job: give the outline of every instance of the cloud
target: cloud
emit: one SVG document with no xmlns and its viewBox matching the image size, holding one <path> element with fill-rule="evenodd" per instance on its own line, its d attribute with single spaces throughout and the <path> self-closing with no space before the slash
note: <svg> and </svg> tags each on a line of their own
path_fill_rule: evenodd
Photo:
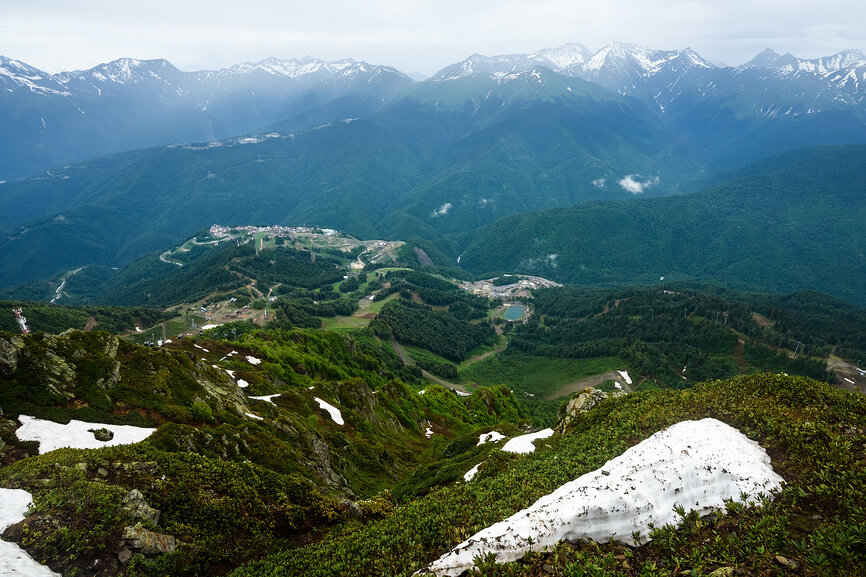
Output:
<svg viewBox="0 0 866 577">
<path fill-rule="evenodd" d="M 595 187 L 600 188 L 604 188 L 606 184 L 606 179 L 604 178 L 600 178 L 592 181 L 592 183 Z"/>
<path fill-rule="evenodd" d="M 639 194 L 644 192 L 648 188 L 659 183 L 660 180 L 658 176 L 652 179 L 640 180 L 640 175 L 635 174 L 631 174 L 618 181 L 618 184 L 625 190 L 634 194 Z"/>
<path fill-rule="evenodd" d="M 445 202 L 439 209 L 435 210 L 431 213 L 431 217 L 435 217 L 439 216 L 446 215 L 453 205 L 449 202 Z"/>
<path fill-rule="evenodd" d="M 482 198 L 478 201 L 478 206 L 482 207 L 486 206 L 489 203 L 493 203 L 492 199 Z"/>
</svg>

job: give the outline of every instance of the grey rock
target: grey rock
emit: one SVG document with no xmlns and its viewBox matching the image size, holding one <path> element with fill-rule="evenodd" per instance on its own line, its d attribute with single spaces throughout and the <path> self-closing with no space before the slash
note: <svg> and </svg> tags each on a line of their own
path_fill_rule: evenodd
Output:
<svg viewBox="0 0 866 577">
<path fill-rule="evenodd" d="M 733 567 L 723 567 L 718 569 L 717 569 L 708 575 L 708 577 L 734 577 L 735 571 Z"/>
<path fill-rule="evenodd" d="M 134 526 L 127 526 L 124 531 L 123 537 L 128 543 L 131 548 L 141 551 L 145 555 L 154 555 L 175 552 L 177 547 L 175 536 L 162 534 L 151 531 L 144 528 L 139 522 Z"/>
<path fill-rule="evenodd" d="M 123 497 L 122 502 L 125 505 L 134 505 L 144 503 L 145 499 L 142 493 L 137 489 L 132 489 Z"/>
<path fill-rule="evenodd" d="M 10 374 L 14 373 L 16 369 L 20 351 L 24 348 L 24 342 L 22 338 L 18 336 L 11 336 L 13 337 L 0 339 L 0 374 Z"/>
<path fill-rule="evenodd" d="M 97 429 L 88 429 L 88 431 L 94 434 L 95 439 L 102 442 L 106 442 L 112 440 L 114 436 L 114 433 L 106 428 L 105 427 Z"/>
<path fill-rule="evenodd" d="M 125 565 L 131 560 L 132 556 L 132 552 L 127 548 L 123 548 L 118 552 L 117 556 L 120 563 Z"/>
<path fill-rule="evenodd" d="M 570 399 L 560 420 L 556 427 L 556 432 L 563 433 L 580 414 L 590 411 L 600 403 L 610 397 L 607 393 L 591 387 L 587 387 L 583 392 L 575 396 Z"/>
<path fill-rule="evenodd" d="M 138 489 L 133 489 L 123 497 L 122 502 L 125 509 L 131 517 L 150 522 L 154 525 L 158 524 L 159 519 L 161 512 L 147 504 L 143 495 Z"/>
</svg>

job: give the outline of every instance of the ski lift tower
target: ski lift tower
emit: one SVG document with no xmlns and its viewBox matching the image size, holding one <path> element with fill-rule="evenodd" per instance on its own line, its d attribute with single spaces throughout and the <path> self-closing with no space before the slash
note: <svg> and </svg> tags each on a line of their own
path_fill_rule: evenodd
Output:
<svg viewBox="0 0 866 577">
<path fill-rule="evenodd" d="M 13 314 L 14 313 L 16 317 L 16 321 L 18 324 L 23 334 L 28 334 L 30 331 L 26 324 L 26 319 L 23 315 L 23 310 L 19 307 L 20 308 L 13 309 Z"/>
</svg>

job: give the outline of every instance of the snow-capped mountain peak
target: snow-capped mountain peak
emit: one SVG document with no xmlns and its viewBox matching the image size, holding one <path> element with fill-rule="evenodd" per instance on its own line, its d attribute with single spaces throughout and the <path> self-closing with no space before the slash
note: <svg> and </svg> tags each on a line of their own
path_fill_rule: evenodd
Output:
<svg viewBox="0 0 866 577">
<path fill-rule="evenodd" d="M 543 49 L 529 56 L 529 60 L 557 71 L 561 72 L 577 65 L 582 65 L 592 56 L 592 52 L 582 44 L 578 43 L 571 43 L 555 48 L 551 48 Z"/>
<path fill-rule="evenodd" d="M 713 64 L 703 58 L 690 48 L 678 50 L 656 50 L 621 42 L 614 42 L 604 47 L 591 57 L 584 67 L 585 73 L 601 73 L 605 68 L 619 70 L 635 67 L 645 75 L 650 76 L 658 72 L 667 64 L 678 61 L 687 66 L 695 66 L 708 69 L 714 68 Z"/>
<path fill-rule="evenodd" d="M 812 59 L 801 59 L 789 53 L 780 55 L 771 49 L 767 49 L 739 68 L 763 68 L 772 70 L 782 74 L 803 73 L 822 75 L 832 74 L 848 67 L 856 63 L 866 61 L 866 57 L 861 51 L 856 49 L 846 50 L 829 56 Z"/>
<path fill-rule="evenodd" d="M 62 82 L 55 76 L 17 60 L 0 55 L 0 85 L 6 84 L 8 92 L 23 88 L 37 94 L 50 95 L 64 95 L 68 94 Z"/>
<path fill-rule="evenodd" d="M 177 69 L 165 59 L 140 60 L 133 58 L 121 58 L 108 63 L 104 63 L 85 71 L 77 71 L 69 73 L 69 77 L 81 78 L 87 75 L 105 83 L 128 84 L 135 84 L 153 80 L 165 79 L 167 75 L 180 73 Z"/>
</svg>

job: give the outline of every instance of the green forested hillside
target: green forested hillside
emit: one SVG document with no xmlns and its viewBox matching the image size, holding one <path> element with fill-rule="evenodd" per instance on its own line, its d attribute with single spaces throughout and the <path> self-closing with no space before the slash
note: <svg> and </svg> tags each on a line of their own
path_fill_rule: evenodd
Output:
<svg viewBox="0 0 866 577">
<path fill-rule="evenodd" d="M 385 338 L 393 337 L 401 342 L 425 348 L 453 362 L 463 361 L 470 351 L 482 345 L 492 344 L 495 339 L 495 332 L 489 324 L 474 324 L 458 319 L 451 314 L 443 311 L 435 311 L 424 305 L 406 301 L 395 301 L 387 304 L 370 325 L 370 329 L 379 336 Z"/>
<path fill-rule="evenodd" d="M 230 225 L 257 223 L 324 226 L 369 238 L 434 237 L 467 230 L 517 212 L 570 205 L 588 199 L 630 197 L 616 182 L 629 173 L 660 180 L 646 194 L 664 194 L 680 190 L 683 182 L 699 174 L 687 151 L 667 146 L 674 140 L 646 109 L 609 91 L 547 72 L 542 85 L 530 77 L 503 84 L 491 79 L 465 79 L 465 99 L 458 104 L 441 102 L 440 94 L 417 94 L 402 100 L 377 115 L 246 143 L 237 139 L 218 146 L 163 147 L 114 157 L 100 162 L 96 171 L 79 164 L 55 171 L 52 178 L 4 184 L 0 192 L 0 223 L 7 229 L 0 242 L 0 286 L 23 283 L 92 263 L 118 267 L 144 254 L 170 246 L 215 223 Z"/>
<path fill-rule="evenodd" d="M 866 305 L 866 226 L 866 200 L 866 147 L 855 146 L 795 152 L 758 164 L 726 184 L 701 193 L 675 197 L 589 204 L 510 217 L 454 239 L 452 251 L 461 257 L 460 265 L 476 273 L 507 270 L 536 274 L 576 284 L 645 283 L 664 277 L 667 281 L 689 278 L 711 279 L 723 283 L 785 291 L 814 289 L 854 302 Z"/>
</svg>

